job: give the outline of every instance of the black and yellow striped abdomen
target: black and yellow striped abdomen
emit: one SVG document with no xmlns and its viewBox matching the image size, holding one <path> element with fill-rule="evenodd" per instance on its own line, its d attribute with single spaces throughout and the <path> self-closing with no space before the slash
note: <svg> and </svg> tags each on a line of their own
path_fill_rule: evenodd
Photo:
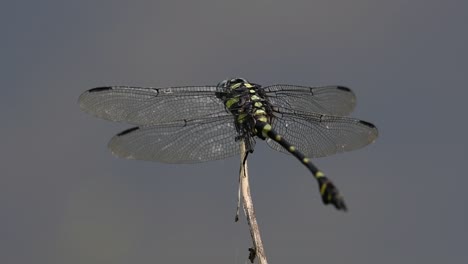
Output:
<svg viewBox="0 0 468 264">
<path fill-rule="evenodd" d="M 310 158 L 307 157 L 294 146 L 287 141 L 284 137 L 276 132 L 269 123 L 258 120 L 256 121 L 255 128 L 258 137 L 265 139 L 265 138 L 269 138 L 273 140 L 279 144 L 300 161 L 305 166 L 310 170 L 318 182 L 319 186 L 319 190 L 322 198 L 322 201 L 326 204 L 333 204 L 337 209 L 346 211 L 347 208 L 343 199 L 338 190 L 330 180 L 326 177 L 324 173 L 317 168 L 311 161 Z"/>
</svg>

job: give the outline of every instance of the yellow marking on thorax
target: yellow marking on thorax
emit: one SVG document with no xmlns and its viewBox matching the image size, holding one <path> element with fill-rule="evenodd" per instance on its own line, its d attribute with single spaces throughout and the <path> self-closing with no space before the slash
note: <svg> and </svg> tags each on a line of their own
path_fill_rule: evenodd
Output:
<svg viewBox="0 0 468 264">
<path fill-rule="evenodd" d="M 254 96 L 251 96 L 251 100 L 254 101 L 259 101 L 260 99 L 260 97 L 256 95 L 252 95 Z"/>
<path fill-rule="evenodd" d="M 237 118 L 237 121 L 241 123 L 244 122 L 247 116 L 247 114 L 243 113 L 241 114 L 239 114 Z"/>
<path fill-rule="evenodd" d="M 255 107 L 259 107 L 259 108 L 263 106 L 264 105 L 260 102 L 255 102 L 254 105 Z"/>
<path fill-rule="evenodd" d="M 255 116 L 260 115 L 266 115 L 266 114 L 265 110 L 261 109 L 259 109 L 255 111 L 254 114 Z"/>
<path fill-rule="evenodd" d="M 252 85 L 251 84 L 246 82 L 245 84 L 244 82 L 245 87 L 250 88 L 252 88 L 254 86 Z"/>
<path fill-rule="evenodd" d="M 227 100 L 225 104 L 228 109 L 231 108 L 232 105 L 238 102 L 239 102 L 239 98 L 237 97 L 233 98 L 232 98 L 228 100 Z"/>
<path fill-rule="evenodd" d="M 231 89 L 236 89 L 240 87 L 242 83 L 235 83 L 237 84 L 231 85 Z"/>
</svg>

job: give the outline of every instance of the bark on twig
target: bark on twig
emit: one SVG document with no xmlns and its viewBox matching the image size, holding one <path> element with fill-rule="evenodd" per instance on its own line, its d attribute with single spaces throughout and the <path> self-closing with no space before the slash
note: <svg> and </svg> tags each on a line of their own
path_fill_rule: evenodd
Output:
<svg viewBox="0 0 468 264">
<path fill-rule="evenodd" d="M 243 206 L 244 212 L 246 216 L 250 231 L 254 246 L 249 249 L 250 253 L 249 258 L 252 264 L 256 256 L 261 264 L 267 264 L 265 253 L 262 242 L 258 225 L 257 223 L 250 191 L 248 174 L 247 161 L 245 158 L 246 153 L 245 142 L 240 142 L 241 156 L 240 183 L 240 187 L 242 191 L 243 202 Z"/>
</svg>

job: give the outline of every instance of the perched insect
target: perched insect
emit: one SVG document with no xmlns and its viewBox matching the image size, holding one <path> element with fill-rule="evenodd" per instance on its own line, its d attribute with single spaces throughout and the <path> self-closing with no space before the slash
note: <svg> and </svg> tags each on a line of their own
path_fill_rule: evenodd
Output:
<svg viewBox="0 0 468 264">
<path fill-rule="evenodd" d="M 120 86 L 94 88 L 83 93 L 79 99 L 79 104 L 84 111 L 107 120 L 130 123 L 137 126 L 115 135 L 109 143 L 109 148 L 116 156 L 130 159 L 149 160 L 170 163 L 195 163 L 226 158 L 240 153 L 240 141 L 244 142 L 248 151 L 253 152 L 257 138 L 265 140 L 269 146 L 275 150 L 293 155 L 312 172 L 318 183 L 322 201 L 326 204 L 333 204 L 338 210 L 346 210 L 345 202 L 335 186 L 311 161 L 311 159 L 360 148 L 374 141 L 378 135 L 378 130 L 374 125 L 368 122 L 346 117 L 355 107 L 355 94 L 348 88 L 341 86 L 310 87 L 290 85 L 273 85 L 264 87 L 241 78 L 236 78 L 223 81 L 215 86 L 195 86 L 160 88 L 147 88 Z"/>
</svg>

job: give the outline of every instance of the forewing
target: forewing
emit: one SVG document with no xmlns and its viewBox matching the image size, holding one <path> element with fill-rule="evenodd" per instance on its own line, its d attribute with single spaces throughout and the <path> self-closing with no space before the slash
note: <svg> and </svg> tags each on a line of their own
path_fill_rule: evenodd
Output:
<svg viewBox="0 0 468 264">
<path fill-rule="evenodd" d="M 79 99 L 79 103 L 82 109 L 86 112 L 101 118 L 113 121 L 125 122 L 136 125 L 153 124 L 158 124 L 181 120 L 197 119 L 209 116 L 217 115 L 219 116 L 228 115 L 222 101 L 216 97 L 216 86 L 199 86 L 183 87 L 161 88 L 150 88 L 119 86 L 95 88 L 84 92 Z"/>
<path fill-rule="evenodd" d="M 142 126 L 129 129 L 113 137 L 109 143 L 109 147 L 113 154 L 119 157 L 131 159 L 157 161 L 167 163 L 194 163 L 227 158 L 239 153 L 239 144 L 236 140 L 237 133 L 234 124 L 234 120 L 232 116 L 190 121 L 171 122 L 167 124 Z"/>
<path fill-rule="evenodd" d="M 328 156 L 337 153 L 359 149 L 373 142 L 378 137 L 378 131 L 376 127 L 370 123 L 353 118 L 333 116 L 319 114 L 297 113 L 284 113 L 280 114 L 276 114 L 279 118 L 272 119 L 272 127 L 280 135 L 308 157 L 313 158 Z M 288 153 L 286 150 L 273 140 L 269 139 L 266 141 L 270 147 L 281 152 Z"/>
<path fill-rule="evenodd" d="M 272 105 L 280 110 L 285 109 L 291 111 L 300 111 L 308 113 L 316 113 L 341 116 L 348 115 L 353 111 L 356 103 L 356 98 L 353 92 L 349 88 L 341 86 L 310 87 L 290 85 L 271 85 L 262 89 L 265 91 L 269 101 Z"/>
</svg>

